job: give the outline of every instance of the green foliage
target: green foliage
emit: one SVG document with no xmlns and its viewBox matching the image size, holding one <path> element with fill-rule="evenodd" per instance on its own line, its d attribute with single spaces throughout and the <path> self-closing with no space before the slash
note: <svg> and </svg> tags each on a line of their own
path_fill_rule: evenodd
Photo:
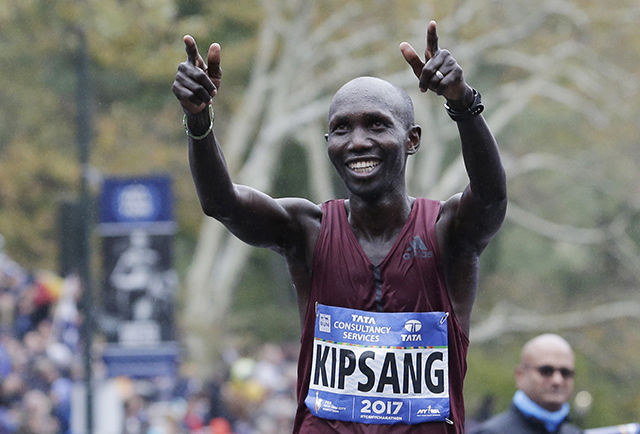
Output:
<svg viewBox="0 0 640 434">
<path fill-rule="evenodd" d="M 308 170 L 304 151 L 299 144 L 294 143 L 290 143 L 284 150 L 283 158 L 281 162 L 281 169 L 275 178 L 273 192 L 273 197 L 310 197 L 309 189 Z"/>
<path fill-rule="evenodd" d="M 501 411 L 507 408 L 515 391 L 513 376 L 514 369 L 519 359 L 519 354 L 515 347 L 504 344 L 499 346 L 495 345 L 484 346 L 480 348 L 472 346 L 468 356 L 468 370 L 465 382 L 465 403 L 469 418 L 479 418 L 478 412 L 488 399 L 491 404 L 488 411 L 493 412 Z"/>
<path fill-rule="evenodd" d="M 57 262 L 55 212 L 59 198 L 75 194 L 79 183 L 78 152 L 76 142 L 75 106 L 76 76 L 74 63 L 80 30 L 86 32 L 89 42 L 93 125 L 90 161 L 94 173 L 104 176 L 166 171 L 173 176 L 178 218 L 180 222 L 179 243 L 193 247 L 201 217 L 188 171 L 181 121 L 181 111 L 170 91 L 171 81 L 178 62 L 185 57 L 182 36 L 188 30 L 208 42 L 212 28 L 229 45 L 240 44 L 246 50 L 256 27 L 257 14 L 254 2 L 215 2 L 218 14 L 211 13 L 211 2 L 183 2 L 177 5 L 169 0 L 126 2 L 114 0 L 74 3 L 38 0 L 4 3 L 0 10 L 0 57 L 2 61 L 0 100 L 0 201 L 3 211 L 0 217 L 0 231 L 5 236 L 10 254 L 17 260 L 33 268 L 54 269 Z M 236 85 L 235 77 L 246 76 L 248 57 L 225 56 L 225 71 L 229 87 Z M 214 20 L 195 14 L 204 8 Z M 221 100 L 221 106 L 231 105 L 232 97 Z M 93 183 L 93 193 L 97 194 L 99 185 Z"/>
<path fill-rule="evenodd" d="M 280 256 L 266 249 L 257 249 L 253 252 L 249 265 L 251 272 L 245 273 L 234 295 L 234 300 L 231 330 L 233 334 L 239 337 L 241 344 L 248 349 L 255 348 L 264 342 L 290 342 L 299 340 L 299 333 L 298 329 L 300 322 L 295 296 L 284 261 Z"/>
</svg>

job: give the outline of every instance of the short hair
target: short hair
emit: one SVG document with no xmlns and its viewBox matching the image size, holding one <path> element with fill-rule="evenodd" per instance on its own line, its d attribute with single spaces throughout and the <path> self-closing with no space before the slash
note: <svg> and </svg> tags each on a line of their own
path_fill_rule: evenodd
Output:
<svg viewBox="0 0 640 434">
<path fill-rule="evenodd" d="M 391 110 L 402 123 L 404 127 L 408 129 L 415 124 L 414 106 L 411 98 L 405 89 L 381 78 L 369 76 L 362 76 L 351 80 L 343 85 L 334 95 L 331 102 L 329 110 L 329 116 L 331 115 L 335 100 L 342 93 L 348 91 L 352 86 L 361 87 L 386 87 L 392 91 L 398 99 L 392 103 Z"/>
</svg>

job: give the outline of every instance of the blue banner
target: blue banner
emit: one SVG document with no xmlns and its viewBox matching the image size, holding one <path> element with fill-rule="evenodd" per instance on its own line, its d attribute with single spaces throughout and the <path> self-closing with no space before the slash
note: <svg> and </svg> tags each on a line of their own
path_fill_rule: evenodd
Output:
<svg viewBox="0 0 640 434">
<path fill-rule="evenodd" d="M 135 177 L 112 177 L 104 180 L 100 197 L 99 230 L 102 236 L 103 286 L 101 326 L 106 339 L 111 344 L 103 356 L 109 375 L 127 375 L 133 377 L 168 375 L 177 370 L 177 350 L 175 346 L 174 307 L 175 296 L 178 286 L 178 277 L 173 267 L 173 235 L 176 229 L 173 220 L 173 200 L 171 190 L 171 179 L 167 176 L 139 176 Z"/>
<path fill-rule="evenodd" d="M 134 177 L 108 178 L 104 180 L 100 200 L 100 212 L 99 219 L 100 223 L 142 223 L 165 222 L 173 221 L 172 208 L 172 200 L 170 178 L 166 176 L 147 176 L 145 177 Z"/>
<path fill-rule="evenodd" d="M 173 343 L 165 343 L 160 346 L 143 347 L 132 348 L 115 345 L 108 345 L 104 350 L 102 355 L 107 371 L 109 377 L 127 376 L 133 378 L 145 378 L 165 376 L 176 376 L 179 362 L 179 348 Z"/>
</svg>

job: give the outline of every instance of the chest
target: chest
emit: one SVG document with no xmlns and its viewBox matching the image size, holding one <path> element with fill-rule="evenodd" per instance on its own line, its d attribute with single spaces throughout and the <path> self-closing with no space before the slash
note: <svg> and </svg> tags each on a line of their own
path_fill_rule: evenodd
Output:
<svg viewBox="0 0 640 434">
<path fill-rule="evenodd" d="M 377 266 L 382 263 L 384 259 L 388 256 L 396 241 L 398 235 L 388 240 L 373 240 L 362 237 L 356 237 L 359 246 L 364 254 L 372 264 Z"/>
<path fill-rule="evenodd" d="M 314 269 L 314 282 L 319 301 L 325 304 L 375 311 L 416 311 L 447 310 L 443 304 L 444 287 L 433 247 L 423 235 L 412 235 L 392 245 L 386 245 L 385 251 L 380 254 L 375 249 L 367 255 L 367 244 L 361 245 L 353 243 L 341 244 L 331 244 L 327 250 L 322 252 L 322 257 L 318 264 L 321 268 Z"/>
</svg>

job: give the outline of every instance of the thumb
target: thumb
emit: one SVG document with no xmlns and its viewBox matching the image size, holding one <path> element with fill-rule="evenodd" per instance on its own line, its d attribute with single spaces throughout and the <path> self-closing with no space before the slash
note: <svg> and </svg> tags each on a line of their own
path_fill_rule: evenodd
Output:
<svg viewBox="0 0 640 434">
<path fill-rule="evenodd" d="M 220 88 L 222 76 L 222 71 L 220 66 L 221 60 L 221 46 L 217 43 L 212 43 L 209 48 L 207 58 L 207 63 L 208 67 L 207 72 L 211 80 L 215 86 L 216 90 Z"/>
<path fill-rule="evenodd" d="M 412 69 L 416 77 L 420 78 L 424 64 L 420 57 L 412 46 L 407 42 L 402 42 L 399 47 L 402 54 L 406 61 Z"/>
</svg>

